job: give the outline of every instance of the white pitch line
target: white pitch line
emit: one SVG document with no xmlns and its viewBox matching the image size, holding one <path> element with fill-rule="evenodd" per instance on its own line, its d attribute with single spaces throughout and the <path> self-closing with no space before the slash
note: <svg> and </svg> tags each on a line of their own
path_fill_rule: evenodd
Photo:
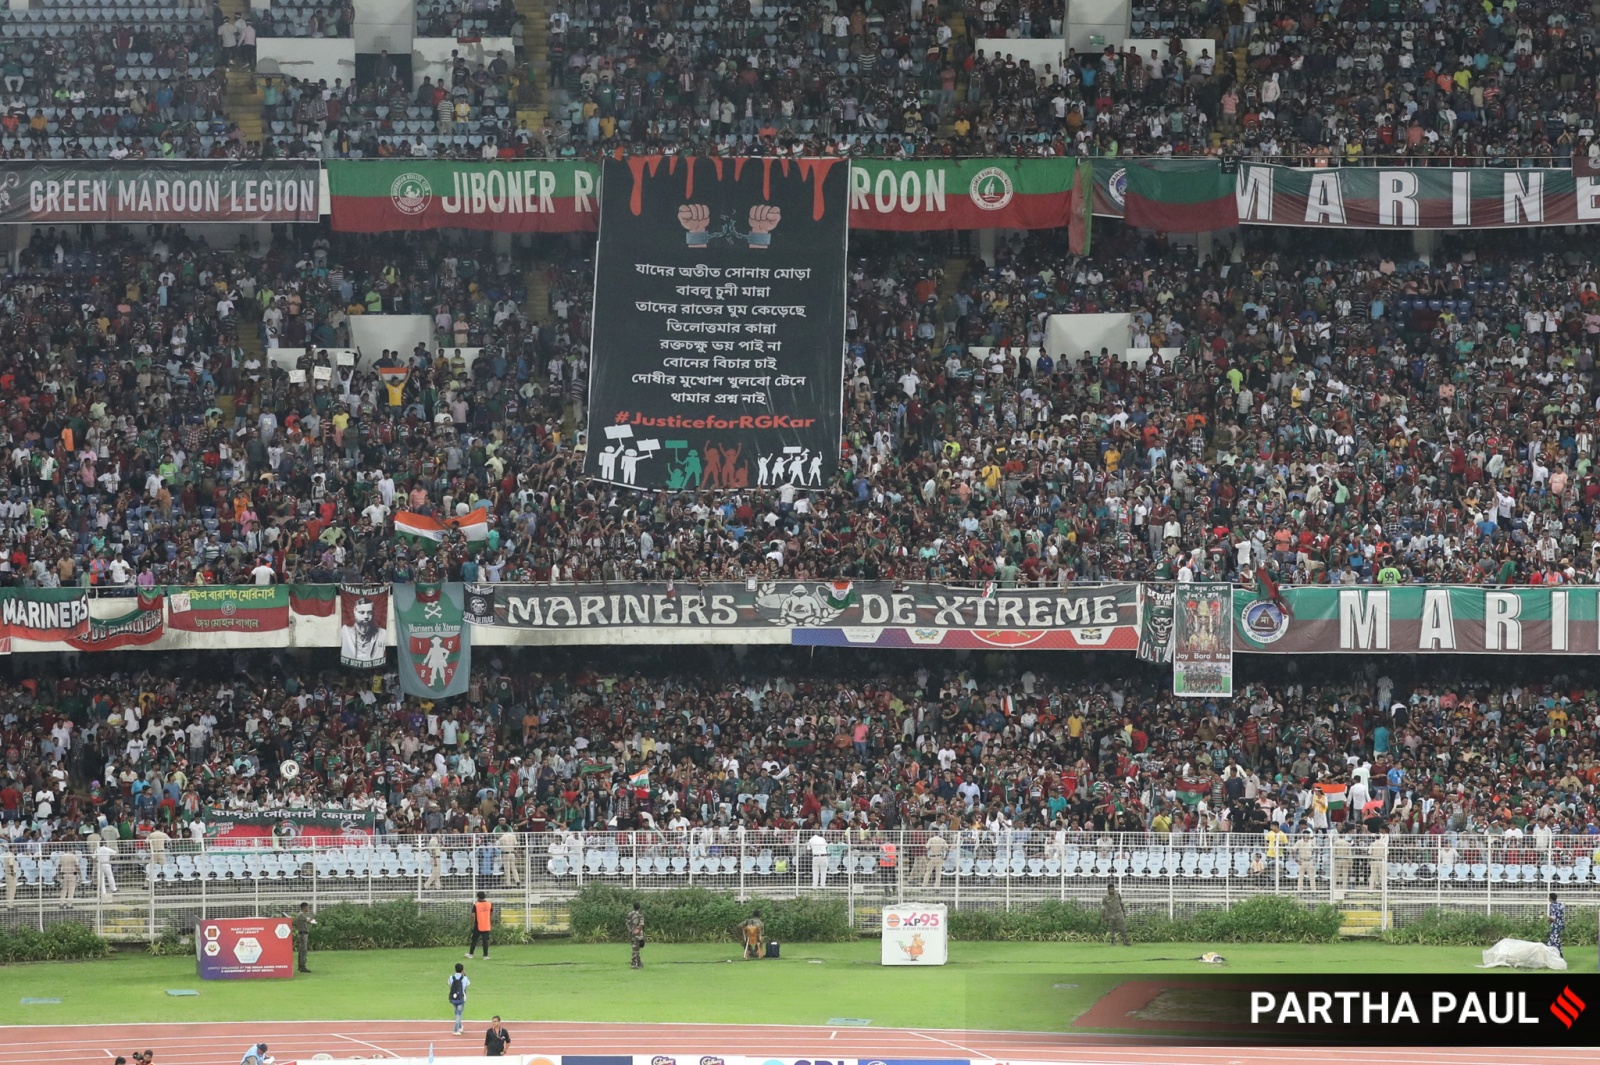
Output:
<svg viewBox="0 0 1600 1065">
<path fill-rule="evenodd" d="M 389 1057 L 398 1058 L 398 1055 L 382 1047 L 366 1041 L 343 1035 L 338 1035 L 337 1038 L 343 1039 L 369 1048 Z"/>
</svg>

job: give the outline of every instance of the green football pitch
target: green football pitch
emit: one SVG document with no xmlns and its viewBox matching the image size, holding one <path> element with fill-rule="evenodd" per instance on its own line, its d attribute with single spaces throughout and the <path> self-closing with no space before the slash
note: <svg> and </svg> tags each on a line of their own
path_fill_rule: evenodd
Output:
<svg viewBox="0 0 1600 1065">
<path fill-rule="evenodd" d="M 1467 973 L 1482 959 L 1479 948 L 1394 946 L 1362 941 L 1323 945 L 1239 945 L 1219 947 L 1228 962 L 1222 969 L 1197 961 L 1211 944 L 1112 945 L 1073 943 L 951 943 L 949 965 L 926 969 L 880 966 L 878 942 L 786 946 L 781 960 L 742 962 L 734 945 L 650 945 L 642 972 L 629 971 L 627 946 L 595 946 L 558 941 L 497 948 L 491 961 L 467 961 L 458 948 L 312 954 L 312 973 L 284 981 L 199 981 L 192 958 L 159 958 L 128 951 L 102 961 L 13 965 L 0 968 L 0 1024 L 30 1024 L 285 1020 L 424 1019 L 449 1016 L 445 985 L 456 961 L 465 963 L 470 977 L 469 1016 L 498 1014 L 527 1020 L 742 1023 L 825 1025 L 845 1017 L 869 1021 L 873 1026 L 1032 1031 L 1060 1031 L 1130 974 Z M 197 989 L 198 997 L 169 997 L 170 989 Z M 60 1000 L 59 1004 L 20 1005 L 22 998 Z"/>
</svg>

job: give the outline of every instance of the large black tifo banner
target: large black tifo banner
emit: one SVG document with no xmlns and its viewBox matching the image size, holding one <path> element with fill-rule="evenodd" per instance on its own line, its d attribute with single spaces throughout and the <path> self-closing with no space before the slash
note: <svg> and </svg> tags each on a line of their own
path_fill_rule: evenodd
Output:
<svg viewBox="0 0 1600 1065">
<path fill-rule="evenodd" d="M 603 170 L 586 473 L 604 481 L 654 490 L 732 489 L 770 485 L 822 486 L 839 459 L 849 167 L 841 160 L 710 159 L 647 157 L 606 161 Z"/>
</svg>

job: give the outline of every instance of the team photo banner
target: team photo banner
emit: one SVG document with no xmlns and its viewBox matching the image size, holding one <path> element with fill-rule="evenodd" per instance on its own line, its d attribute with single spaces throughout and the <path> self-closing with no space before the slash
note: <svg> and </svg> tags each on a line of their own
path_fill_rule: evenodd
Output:
<svg viewBox="0 0 1600 1065">
<path fill-rule="evenodd" d="M 587 162 L 543 161 L 510 161 L 491 163 L 402 160 L 366 161 L 333 161 L 327 163 L 333 228 L 338 231 L 365 233 L 457 228 L 511 232 L 593 232 L 597 226 L 598 168 Z"/>
<path fill-rule="evenodd" d="M 316 162 L 218 162 L 194 161 L 96 164 L 90 160 L 67 163 L 7 163 L 0 166 L 0 222 L 14 224 L 150 222 L 316 222 L 320 211 L 320 170 Z"/>
<path fill-rule="evenodd" d="M 1278 601 L 1239 589 L 1234 590 L 1234 650 L 1280 654 L 1347 653 L 1600 654 L 1600 586 L 1499 588 L 1410 585 L 1391 587 L 1281 587 Z"/>
<path fill-rule="evenodd" d="M 1172 645 L 1173 691 L 1175 696 L 1187 698 L 1232 697 L 1233 681 L 1230 609 L 1232 589 L 1229 585 L 1218 583 L 1177 584 L 1174 588 Z"/>
<path fill-rule="evenodd" d="M 1071 634 L 1071 641 L 1044 640 L 1045 647 L 1094 647 L 1133 650 L 1138 642 L 1138 586 L 1131 583 L 1036 589 L 991 589 L 937 585 L 898 586 L 893 582 L 786 582 L 753 584 L 730 582 L 675 586 L 620 583 L 561 586 L 501 584 L 468 587 L 469 621 L 522 629 L 565 630 L 612 628 L 650 628 L 838 631 L 857 637 L 844 643 L 874 643 L 886 632 L 910 633 L 906 646 L 945 645 L 945 636 L 952 631 L 974 631 L 990 636 L 971 646 L 1035 646 L 1049 633 Z M 807 638 L 808 645 L 834 642 Z"/>
<path fill-rule="evenodd" d="M 838 459 L 840 445 L 848 208 L 848 163 L 832 159 L 701 159 L 690 157 L 637 157 L 605 162 L 601 192 L 602 220 L 595 275 L 601 310 L 594 318 L 586 475 L 606 482 L 651 490 L 740 489 L 786 485 L 821 488 Z"/>
</svg>

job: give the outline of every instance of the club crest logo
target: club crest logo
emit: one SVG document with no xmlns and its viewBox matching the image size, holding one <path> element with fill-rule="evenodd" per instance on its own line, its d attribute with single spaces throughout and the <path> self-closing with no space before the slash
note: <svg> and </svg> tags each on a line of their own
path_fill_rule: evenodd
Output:
<svg viewBox="0 0 1600 1065">
<path fill-rule="evenodd" d="M 403 214 L 410 216 L 422 214 L 432 201 L 431 183 L 423 175 L 413 172 L 407 172 L 397 177 L 391 185 L 390 195 L 394 207 Z"/>
<path fill-rule="evenodd" d="M 975 175 L 971 183 L 970 196 L 975 206 L 984 211 L 998 211 L 1008 206 L 1015 194 L 1014 186 L 1010 177 L 1002 168 L 992 166 L 984 169 Z"/>
</svg>

